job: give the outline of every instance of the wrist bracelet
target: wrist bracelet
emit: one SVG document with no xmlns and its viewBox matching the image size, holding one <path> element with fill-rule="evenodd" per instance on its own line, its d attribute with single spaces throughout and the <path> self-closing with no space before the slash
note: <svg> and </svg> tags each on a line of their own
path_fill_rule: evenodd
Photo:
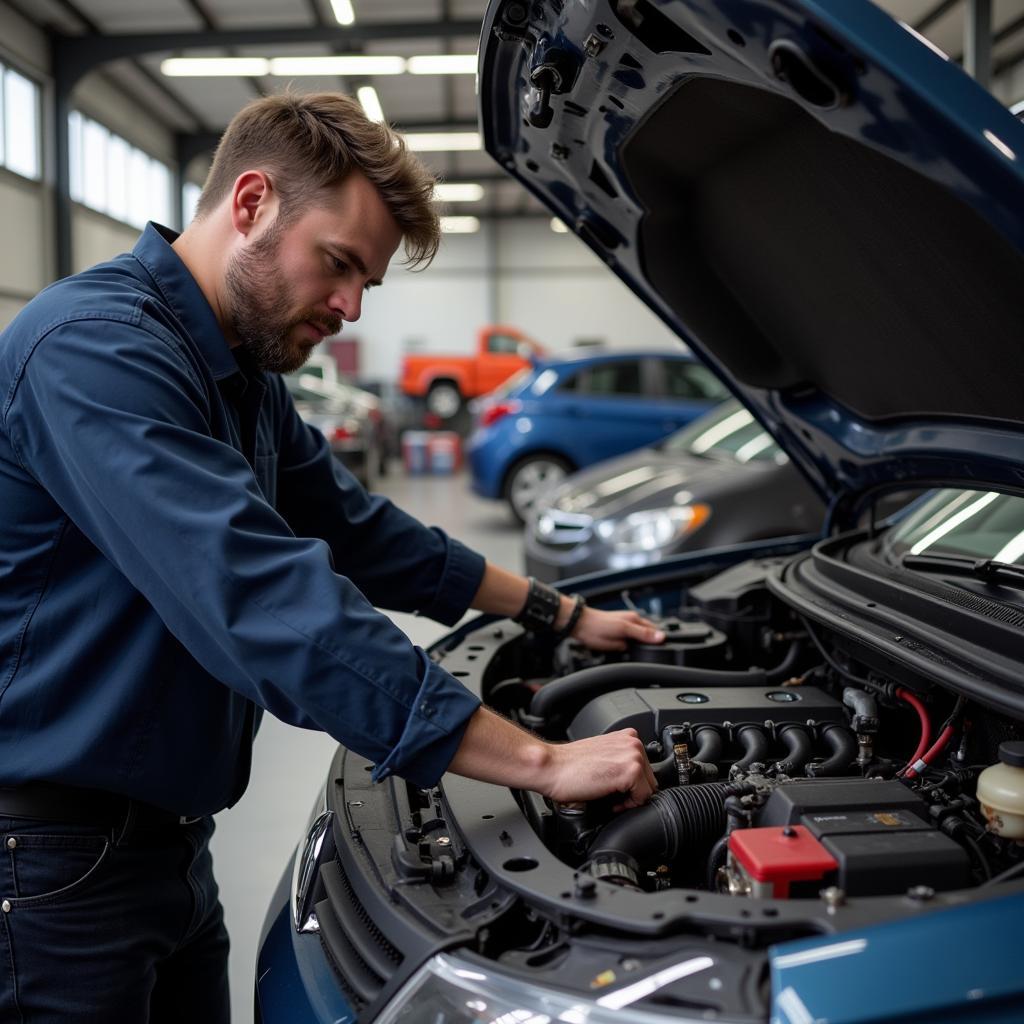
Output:
<svg viewBox="0 0 1024 1024">
<path fill-rule="evenodd" d="M 529 587 L 525 603 L 520 612 L 514 617 L 514 621 L 523 625 L 529 630 L 550 630 L 556 621 L 561 604 L 561 597 L 556 590 L 531 576 L 529 580 Z"/>
<path fill-rule="evenodd" d="M 556 643 L 560 642 L 570 636 L 578 623 L 586 606 L 586 602 L 584 598 L 581 594 L 577 593 L 572 595 L 574 602 L 574 606 L 566 624 L 556 635 L 554 639 Z"/>
</svg>

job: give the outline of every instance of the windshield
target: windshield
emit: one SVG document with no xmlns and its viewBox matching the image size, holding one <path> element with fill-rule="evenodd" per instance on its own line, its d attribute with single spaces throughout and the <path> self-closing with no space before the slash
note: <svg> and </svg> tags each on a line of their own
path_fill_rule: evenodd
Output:
<svg viewBox="0 0 1024 1024">
<path fill-rule="evenodd" d="M 992 492 L 944 489 L 929 498 L 901 524 L 886 535 L 883 544 L 883 555 L 892 563 L 897 563 L 905 555 L 934 555 L 991 560 L 1004 563 L 1024 565 L 1024 498 Z"/>
<path fill-rule="evenodd" d="M 770 461 L 781 463 L 787 459 L 773 439 L 745 408 L 738 401 L 727 401 L 662 442 L 662 450 L 669 454 L 683 453 L 742 463 Z"/>
</svg>

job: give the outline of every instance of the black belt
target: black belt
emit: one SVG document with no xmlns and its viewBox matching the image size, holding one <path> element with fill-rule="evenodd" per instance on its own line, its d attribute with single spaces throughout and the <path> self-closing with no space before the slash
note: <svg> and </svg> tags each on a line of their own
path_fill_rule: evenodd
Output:
<svg viewBox="0 0 1024 1024">
<path fill-rule="evenodd" d="M 130 820 L 133 827 L 154 828 L 185 825 L 200 820 L 195 817 L 183 816 L 125 796 L 98 790 L 44 782 L 30 782 L 17 787 L 0 787 L 0 817 L 16 817 L 118 828 Z"/>
</svg>

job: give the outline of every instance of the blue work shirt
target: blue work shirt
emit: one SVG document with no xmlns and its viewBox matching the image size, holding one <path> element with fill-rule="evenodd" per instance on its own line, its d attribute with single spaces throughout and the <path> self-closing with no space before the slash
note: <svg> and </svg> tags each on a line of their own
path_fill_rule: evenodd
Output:
<svg viewBox="0 0 1024 1024">
<path fill-rule="evenodd" d="M 373 607 L 416 612 L 451 625 L 465 612 L 483 577 L 483 558 L 376 496 L 371 497 L 331 455 L 324 437 L 301 421 L 280 376 L 255 371 L 231 350 L 201 290 L 170 245 L 176 235 L 149 224 L 133 252 L 47 287 L 0 336 L 0 786 L 45 780 L 113 791 L 187 815 L 210 814 L 236 802 L 247 784 L 253 736 L 263 709 L 296 726 L 322 730 L 376 763 L 376 778 L 395 772 L 421 785 L 433 784 L 445 770 L 479 701 Z"/>
</svg>

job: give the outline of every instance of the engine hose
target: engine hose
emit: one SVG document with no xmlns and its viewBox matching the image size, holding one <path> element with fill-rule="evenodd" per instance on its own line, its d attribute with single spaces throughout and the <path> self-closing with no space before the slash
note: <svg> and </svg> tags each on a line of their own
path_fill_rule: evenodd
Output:
<svg viewBox="0 0 1024 1024">
<path fill-rule="evenodd" d="M 809 732 L 805 727 L 795 723 L 789 723 L 780 727 L 779 736 L 786 749 L 786 756 L 775 765 L 776 770 L 787 775 L 792 775 L 800 771 L 812 757 L 812 738 Z"/>
<path fill-rule="evenodd" d="M 773 684 L 781 682 L 789 678 L 803 648 L 802 640 L 794 640 L 779 664 L 765 671 L 766 677 L 769 683 Z"/>
<path fill-rule="evenodd" d="M 824 727 L 823 739 L 831 751 L 831 756 L 822 763 L 807 765 L 806 774 L 811 777 L 821 777 L 841 775 L 847 771 L 856 758 L 858 749 L 856 738 L 846 727 L 832 724 Z"/>
<path fill-rule="evenodd" d="M 724 865 L 728 851 L 729 833 L 726 833 L 717 840 L 711 851 L 708 861 L 706 884 L 707 889 L 713 892 L 717 890 L 717 877 L 719 869 Z"/>
<path fill-rule="evenodd" d="M 703 860 L 712 844 L 726 829 L 725 799 L 738 789 L 729 783 L 707 783 L 684 787 L 675 787 L 656 793 L 645 806 L 622 813 L 599 832 L 588 853 L 587 867 L 593 875 L 639 886 L 641 865 L 670 863 L 685 852 L 688 858 Z"/>
<path fill-rule="evenodd" d="M 734 764 L 733 771 L 746 771 L 753 763 L 758 762 L 764 763 L 767 759 L 770 744 L 768 737 L 760 726 L 746 725 L 739 728 L 737 738 L 744 751 L 744 756 Z"/>
<path fill-rule="evenodd" d="M 696 744 L 696 750 L 690 754 L 691 766 L 695 769 L 696 781 L 700 779 L 703 773 L 703 781 L 711 781 L 717 774 L 716 763 L 722 759 L 723 739 L 717 728 L 712 725 L 700 725 L 693 730 L 693 739 Z M 666 788 L 679 783 L 675 754 L 671 752 L 661 760 L 650 765 L 660 788 Z"/>
<path fill-rule="evenodd" d="M 590 700 L 615 690 L 638 686 L 661 687 L 708 686 L 742 686 L 763 687 L 769 685 L 767 674 L 762 670 L 739 672 L 646 663 L 624 662 L 586 668 L 552 681 L 541 688 L 533 697 L 530 707 L 530 718 L 544 722 L 556 717 L 564 718 Z"/>
</svg>

